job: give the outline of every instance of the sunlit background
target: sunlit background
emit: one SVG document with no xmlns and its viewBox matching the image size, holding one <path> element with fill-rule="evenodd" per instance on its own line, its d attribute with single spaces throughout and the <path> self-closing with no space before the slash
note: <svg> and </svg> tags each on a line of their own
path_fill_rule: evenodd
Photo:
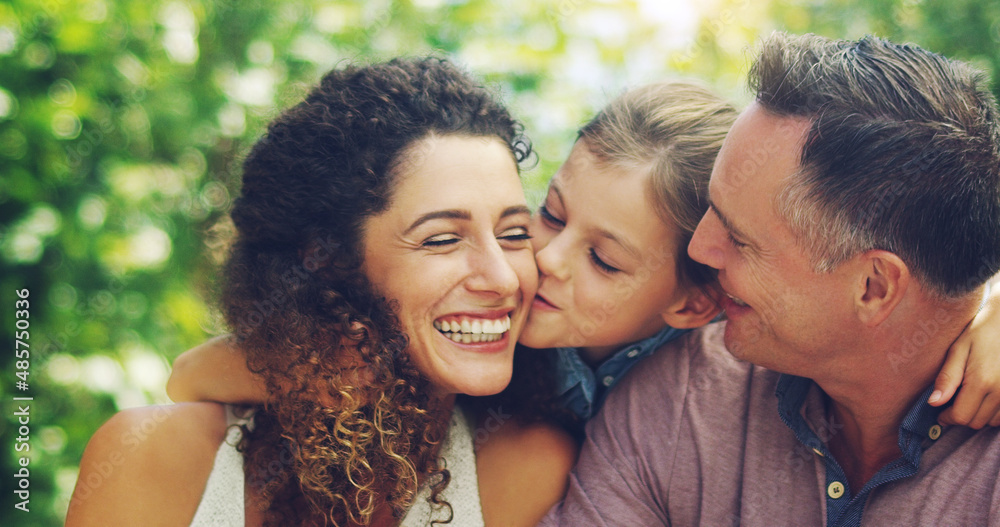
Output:
<svg viewBox="0 0 1000 527">
<path fill-rule="evenodd" d="M 527 2 L 522 0 L 299 1 L 229 0 L 16 0 L 0 3 L 0 297 L 2 307 L 4 419 L 0 419 L 3 524 L 51 526 L 62 522 L 86 440 L 117 409 L 167 401 L 163 388 L 171 360 L 180 352 L 224 329 L 213 309 L 214 281 L 228 235 L 224 216 L 238 187 L 240 159 L 277 111 L 296 102 L 325 71 L 339 64 L 429 53 L 451 57 L 483 77 L 525 123 L 538 155 L 538 164 L 524 176 L 533 201 L 571 146 L 576 128 L 624 87 L 665 78 L 695 78 L 742 106 L 749 97 L 743 85 L 749 47 L 761 35 L 776 29 L 853 38 L 870 32 L 974 62 L 997 79 L 1000 68 L 1000 2 L 980 0 L 668 0 Z M 16 424 L 12 397 L 32 395 L 30 431 L 30 514 L 13 510 Z M 13 342 L 15 290 L 30 290 L 30 368 L 15 363 Z M 16 373 L 25 371 L 29 389 L 18 390 Z"/>
</svg>

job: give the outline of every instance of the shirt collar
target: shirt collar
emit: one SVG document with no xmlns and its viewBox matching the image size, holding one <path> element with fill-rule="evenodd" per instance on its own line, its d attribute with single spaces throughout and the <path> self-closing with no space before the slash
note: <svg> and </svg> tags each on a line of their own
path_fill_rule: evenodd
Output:
<svg viewBox="0 0 1000 527">
<path fill-rule="evenodd" d="M 579 355 L 576 348 L 568 347 L 556 348 L 556 395 L 563 395 L 577 386 L 581 386 L 584 391 L 590 393 L 594 392 L 594 372 L 582 359 Z"/>
<path fill-rule="evenodd" d="M 610 375 L 617 378 L 624 374 L 634 363 L 651 354 L 662 345 L 688 331 L 687 329 L 678 329 L 668 326 L 652 336 L 637 342 L 625 346 L 617 351 L 595 370 L 586 364 L 579 355 L 578 348 L 564 347 L 556 349 L 557 395 L 563 395 L 578 385 L 589 395 L 588 399 L 593 402 L 596 389 L 596 379 Z"/>
<path fill-rule="evenodd" d="M 924 390 L 916 402 L 904 417 L 899 428 L 898 444 L 905 460 L 917 468 L 919 464 L 925 438 L 936 440 L 941 431 L 937 423 L 937 417 L 944 408 L 931 406 L 927 401 L 933 389 L 933 385 Z M 801 414 L 802 407 L 810 390 L 815 384 L 811 379 L 785 374 L 781 374 L 775 392 L 778 399 L 778 410 L 781 418 L 803 444 L 812 448 L 818 448 L 816 434 L 809 428 Z"/>
<path fill-rule="evenodd" d="M 677 329 L 669 326 L 652 336 L 624 347 L 616 352 L 597 368 L 595 373 L 599 377 L 610 375 L 617 378 L 624 374 L 634 363 L 650 355 L 667 342 L 676 338 L 689 330 Z"/>
</svg>

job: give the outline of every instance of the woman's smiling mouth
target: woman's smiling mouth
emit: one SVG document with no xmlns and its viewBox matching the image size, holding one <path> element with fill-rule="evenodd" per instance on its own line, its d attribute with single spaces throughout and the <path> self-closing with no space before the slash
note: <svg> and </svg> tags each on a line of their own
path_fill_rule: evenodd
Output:
<svg viewBox="0 0 1000 527">
<path fill-rule="evenodd" d="M 484 342 L 494 342 L 500 340 L 511 327 L 511 322 L 509 314 L 502 317 L 494 318 L 477 318 L 466 316 L 447 316 L 434 321 L 434 327 L 445 336 L 455 342 L 464 344 Z"/>
</svg>

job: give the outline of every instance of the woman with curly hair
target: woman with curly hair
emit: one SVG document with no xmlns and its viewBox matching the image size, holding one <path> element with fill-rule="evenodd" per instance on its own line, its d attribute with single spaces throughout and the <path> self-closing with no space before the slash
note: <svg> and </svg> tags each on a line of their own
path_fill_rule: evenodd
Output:
<svg viewBox="0 0 1000 527">
<path fill-rule="evenodd" d="M 245 161 L 242 192 L 231 213 L 238 233 L 224 274 L 223 311 L 250 369 L 262 379 L 270 398 L 247 419 L 214 402 L 124 410 L 99 429 L 86 449 L 66 525 L 421 525 L 448 523 L 459 525 L 533 525 L 563 494 L 576 445 L 563 431 L 513 409 L 540 408 L 522 401 L 544 399 L 544 367 L 519 368 L 527 375 L 504 400 L 511 403 L 483 412 L 485 402 L 455 404 L 460 395 L 487 396 L 501 392 L 511 380 L 514 348 L 536 290 L 537 275 L 527 229 L 530 217 L 518 175 L 518 165 L 531 151 L 517 124 L 491 94 L 445 60 L 397 60 L 366 67 L 349 67 L 329 72 L 305 100 L 276 119 Z M 504 425 L 474 429 L 489 419 Z"/>
</svg>

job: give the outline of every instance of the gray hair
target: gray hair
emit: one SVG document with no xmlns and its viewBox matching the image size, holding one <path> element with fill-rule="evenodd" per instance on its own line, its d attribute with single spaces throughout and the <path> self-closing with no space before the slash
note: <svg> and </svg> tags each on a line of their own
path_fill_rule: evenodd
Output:
<svg viewBox="0 0 1000 527">
<path fill-rule="evenodd" d="M 748 80 L 759 104 L 775 115 L 804 117 L 812 121 L 800 158 L 800 170 L 789 179 L 774 201 L 775 209 L 809 252 L 816 270 L 828 271 L 861 252 L 880 248 L 897 254 L 926 288 L 943 297 L 957 297 L 972 291 L 1000 269 L 1000 125 L 996 103 L 983 74 L 964 63 L 950 60 L 912 45 L 898 45 L 870 36 L 857 41 L 835 41 L 814 35 L 792 36 L 777 32 L 764 41 Z"/>
</svg>

